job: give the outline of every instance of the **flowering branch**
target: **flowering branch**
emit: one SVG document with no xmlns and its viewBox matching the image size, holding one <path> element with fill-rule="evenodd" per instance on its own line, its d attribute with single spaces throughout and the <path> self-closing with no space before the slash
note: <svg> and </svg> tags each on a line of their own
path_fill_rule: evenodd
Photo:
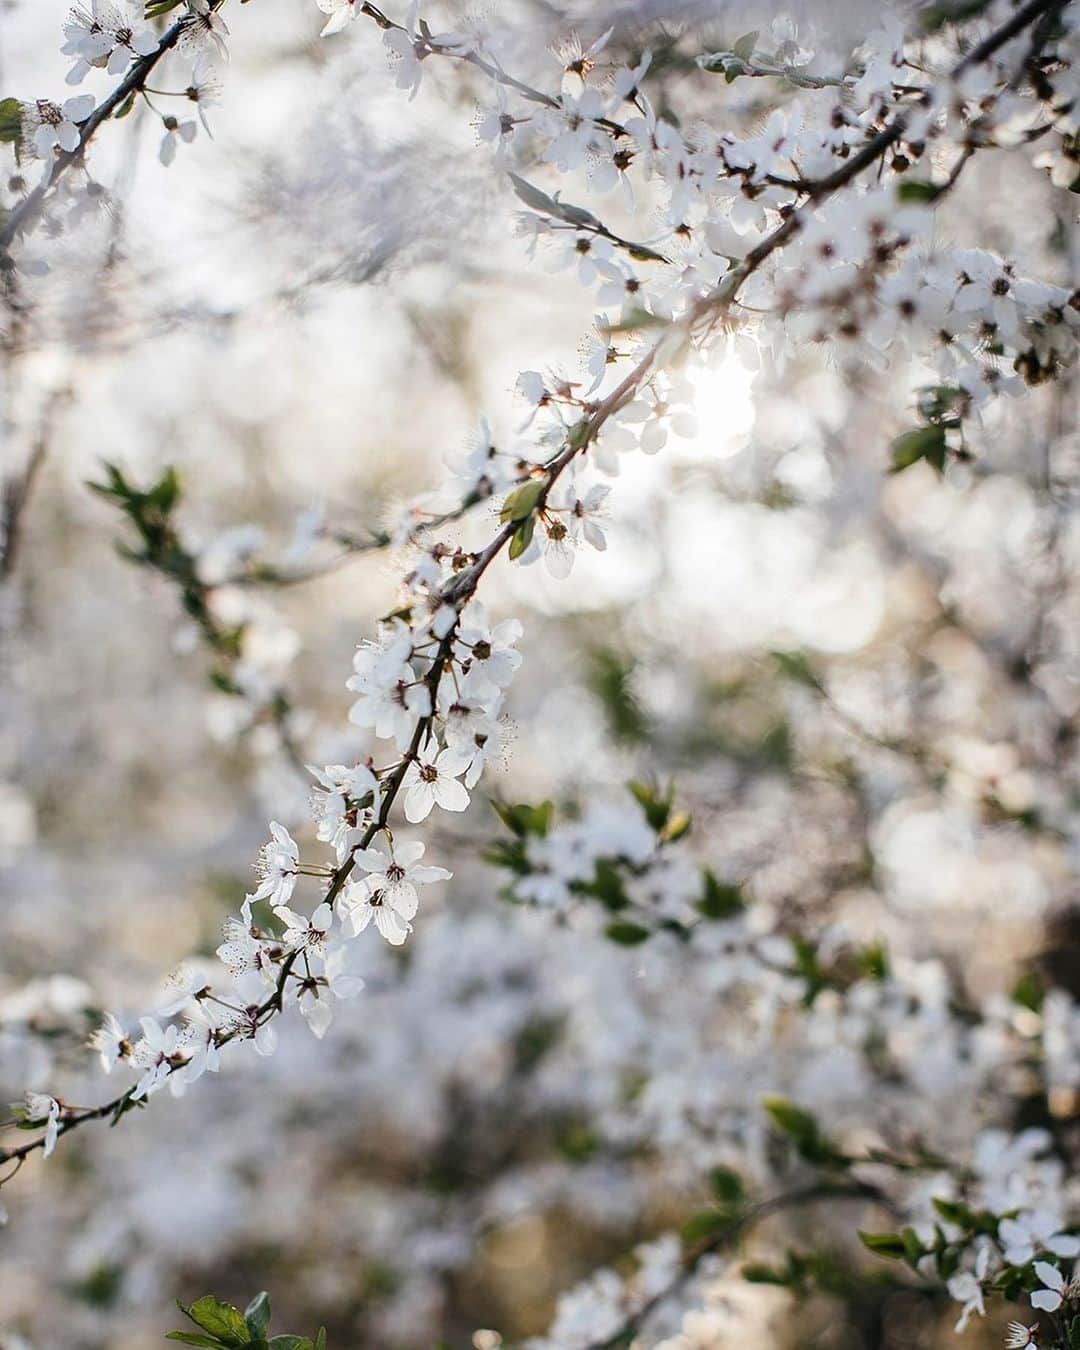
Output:
<svg viewBox="0 0 1080 1350">
<path fill-rule="evenodd" d="M 811 207 L 822 204 L 872 166 L 906 133 L 910 114 L 901 111 L 835 170 L 800 186 L 806 204 L 790 212 L 714 285 L 689 302 L 682 316 L 670 322 L 611 391 L 597 401 L 581 400 L 568 389 L 552 394 L 541 385 L 536 402 L 573 409 L 579 417 L 565 430 L 562 445 L 504 499 L 502 526 L 486 546 L 469 558 L 453 556 L 450 576 L 417 577 L 427 616 L 416 621 L 413 600 L 392 622 L 400 627 L 402 655 L 424 654 L 428 669 L 420 680 L 396 655 L 391 663 L 393 715 L 363 708 L 362 718 L 374 717 L 376 730 L 410 729 L 401 758 L 387 769 L 323 770 L 323 782 L 343 814 L 333 829 L 340 855 L 338 866 L 327 874 L 323 902 L 312 919 L 302 919 L 286 906 L 301 867 L 288 836 L 277 839 L 267 881 L 254 898 L 268 895 L 288 932 L 283 941 L 252 927 L 249 901 L 233 944 L 244 945 L 255 972 L 267 978 L 275 966 L 272 991 L 261 1001 L 231 1008 L 231 1018 L 219 1025 L 204 1017 L 213 995 L 206 986 L 191 993 L 204 1018 L 183 1046 L 174 1027 L 169 1035 L 144 1022 L 144 1049 L 132 1048 L 125 1035 L 111 1036 L 111 1055 L 145 1064 L 148 1071 L 137 1087 L 103 1107 L 82 1110 L 51 1100 L 47 1132 L 34 1142 L 0 1154 L 0 1161 L 20 1161 L 37 1146 L 50 1151 L 58 1136 L 88 1120 L 116 1116 L 181 1070 L 189 1077 L 217 1067 L 218 1051 L 238 1039 L 264 1040 L 268 1023 L 285 1008 L 287 993 L 295 992 L 325 1031 L 327 976 L 314 974 L 312 958 L 326 953 L 328 931 L 359 860 L 367 867 L 395 867 L 389 812 L 406 787 L 406 815 L 420 820 L 440 797 L 453 810 L 469 800 L 457 779 L 467 763 L 452 749 L 437 750 L 436 727 L 451 711 L 443 698 L 446 673 L 467 675 L 475 658 L 490 660 L 494 652 L 487 636 L 465 641 L 462 616 L 490 565 L 506 550 L 512 560 L 537 553 L 536 526 L 541 525 L 554 554 L 565 551 L 568 528 L 558 517 L 567 508 L 555 500 L 555 489 L 571 466 L 596 444 L 604 428 L 636 398 L 651 379 L 724 323 L 746 282 L 806 227 Z M 986 59 L 1045 12 L 1054 0 L 1031 0 L 1004 25 L 969 51 L 953 69 L 952 80 Z M 185 589 L 185 602 L 215 648 L 227 638 L 208 615 L 205 594 L 188 561 L 169 568 Z M 169 554 L 169 500 L 148 526 Z M 392 940 L 403 940 L 409 914 L 402 920 L 380 915 Z M 382 883 L 369 881 L 364 895 L 374 908 L 384 907 Z M 382 834 L 391 848 L 389 864 L 370 848 Z M 362 926 L 370 915 L 356 919 L 361 897 L 352 895 L 351 920 Z M 387 651 L 385 647 L 371 651 L 376 670 Z M 367 657 L 357 687 L 367 690 Z M 357 788 L 342 788 L 342 774 L 357 781 Z M 931 104 L 932 90 L 920 95 L 920 106 Z M 165 481 L 165 495 L 175 498 L 175 485 Z M 354 827 L 360 830 L 355 842 L 345 842 Z M 482 760 L 487 735 L 477 743 Z M 503 678 L 493 685 L 500 700 Z"/>
<path fill-rule="evenodd" d="M 98 104 L 80 125 L 77 144 L 73 149 L 60 151 L 50 162 L 43 180 L 13 208 L 0 225 L 0 260 L 5 259 L 10 267 L 10 248 L 14 241 L 36 221 L 44 208 L 51 193 L 66 171 L 83 160 L 86 149 L 102 123 L 109 119 L 131 98 L 140 92 L 160 60 L 179 43 L 184 34 L 198 20 L 196 15 L 185 15 L 167 29 L 154 51 L 134 61 L 128 72 L 112 92 Z M 225 0 L 211 0 L 210 10 L 216 10 Z"/>
</svg>

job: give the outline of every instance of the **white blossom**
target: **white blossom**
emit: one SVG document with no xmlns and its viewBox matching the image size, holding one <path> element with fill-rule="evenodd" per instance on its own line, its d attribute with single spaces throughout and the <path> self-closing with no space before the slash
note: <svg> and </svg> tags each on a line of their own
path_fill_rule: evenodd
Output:
<svg viewBox="0 0 1080 1350">
<path fill-rule="evenodd" d="M 467 809 L 469 802 L 468 792 L 459 779 L 469 763 L 462 755 L 452 749 L 430 746 L 409 763 L 403 781 L 403 797 L 406 819 L 415 824 L 425 820 L 434 806 L 453 812 L 461 812 Z"/>
</svg>

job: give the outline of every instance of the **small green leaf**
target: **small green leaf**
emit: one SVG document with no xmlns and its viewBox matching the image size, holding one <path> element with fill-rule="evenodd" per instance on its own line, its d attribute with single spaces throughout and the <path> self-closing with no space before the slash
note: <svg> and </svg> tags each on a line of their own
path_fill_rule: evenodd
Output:
<svg viewBox="0 0 1080 1350">
<path fill-rule="evenodd" d="M 575 451 L 581 450 L 588 441 L 591 428 L 591 418 L 585 417 L 574 424 L 570 429 L 567 436 L 567 443 L 570 448 Z"/>
<path fill-rule="evenodd" d="M 802 652 L 774 650 L 769 653 L 781 673 L 788 679 L 819 691 L 823 689 L 821 682 L 811 666 L 806 656 Z"/>
<path fill-rule="evenodd" d="M 777 1127 L 791 1137 L 798 1153 L 806 1160 L 821 1164 L 848 1165 L 844 1156 L 821 1130 L 814 1116 L 785 1098 L 777 1096 L 764 1098 L 763 1105 Z"/>
<path fill-rule="evenodd" d="M 723 1166 L 712 1168 L 709 1174 L 710 1185 L 716 1199 L 724 1204 L 731 1206 L 737 1205 L 744 1197 L 745 1190 L 743 1181 L 739 1173 L 730 1168 Z"/>
<path fill-rule="evenodd" d="M 492 798 L 491 804 L 493 809 L 507 828 L 521 839 L 532 833 L 543 838 L 550 828 L 554 814 L 554 805 L 549 799 L 534 806 L 526 803 L 512 805 Z"/>
<path fill-rule="evenodd" d="M 271 1319 L 271 1308 L 269 1296 L 266 1291 L 262 1291 L 253 1298 L 244 1312 L 244 1318 L 248 1331 L 252 1337 L 265 1337 Z"/>
<path fill-rule="evenodd" d="M 857 953 L 857 959 L 861 970 L 869 978 L 876 981 L 883 981 L 889 976 L 889 963 L 887 950 L 883 943 L 878 942 L 861 949 Z"/>
<path fill-rule="evenodd" d="M 607 925 L 604 931 L 606 936 L 615 943 L 626 946 L 636 946 L 647 940 L 651 935 L 650 930 L 639 925 L 624 921 L 618 921 Z"/>
<path fill-rule="evenodd" d="M 323 1326 L 318 1333 L 315 1342 L 315 1350 L 326 1350 L 327 1340 L 327 1334 L 326 1330 Z"/>
<path fill-rule="evenodd" d="M 536 478 L 524 483 L 509 494 L 504 501 L 500 513 L 500 519 L 504 522 L 525 520 L 533 512 L 546 485 L 546 479 Z"/>
<path fill-rule="evenodd" d="M 662 795 L 657 786 L 645 782 L 632 780 L 627 785 L 631 793 L 642 808 L 650 828 L 657 833 L 663 831 L 667 824 L 673 807 L 673 788 L 669 786 Z"/>
<path fill-rule="evenodd" d="M 589 688 L 601 703 L 612 734 L 618 741 L 640 743 L 647 739 L 649 723 L 638 702 L 633 686 L 635 664 L 632 658 L 611 647 L 601 646 L 589 653 L 587 677 Z"/>
<path fill-rule="evenodd" d="M 1044 992 L 1041 980 L 1035 970 L 1028 970 L 1015 982 L 1010 996 L 1013 1002 L 1034 1012 L 1040 1012 L 1044 1001 Z"/>
<path fill-rule="evenodd" d="M 740 60 L 747 61 L 753 56 L 760 30 L 754 30 L 745 34 L 734 43 L 731 50 Z"/>
<path fill-rule="evenodd" d="M 941 188 L 924 180 L 906 179 L 897 186 L 897 199 L 903 203 L 928 203 L 934 201 L 940 194 Z"/>
<path fill-rule="evenodd" d="M 785 1286 L 790 1282 L 786 1273 L 763 1263 L 749 1263 L 741 1268 L 741 1275 L 744 1280 L 751 1283 Z"/>
<path fill-rule="evenodd" d="M 775 1124 L 783 1131 L 797 1138 L 806 1136 L 817 1131 L 817 1123 L 813 1115 L 799 1107 L 787 1099 L 777 1096 L 771 1096 L 764 1100 L 763 1105 Z"/>
<path fill-rule="evenodd" d="M 911 1269 L 916 1270 L 921 1259 L 925 1254 L 927 1250 L 912 1227 L 905 1227 L 900 1234 L 904 1249 L 904 1259 Z"/>
<path fill-rule="evenodd" d="M 313 1343 L 310 1338 L 290 1335 L 279 1335 L 270 1339 L 269 1344 L 270 1350 L 314 1350 Z"/>
<path fill-rule="evenodd" d="M 939 473 L 943 472 L 947 454 L 945 428 L 937 424 L 906 431 L 891 442 L 891 473 L 898 473 L 924 459 L 934 467 Z"/>
<path fill-rule="evenodd" d="M 682 1226 L 680 1234 L 684 1247 L 692 1247 L 715 1236 L 731 1226 L 732 1221 L 730 1215 L 719 1209 L 706 1209 L 693 1214 Z"/>
<path fill-rule="evenodd" d="M 661 833 L 662 840 L 666 843 L 674 843 L 686 835 L 692 826 L 692 817 L 687 811 L 679 811 L 669 818 Z"/>
<path fill-rule="evenodd" d="M 703 870 L 704 893 L 695 907 L 704 918 L 715 921 L 728 919 L 740 913 L 745 907 L 745 901 L 741 888 L 736 884 L 720 881 L 709 868 Z"/>
<path fill-rule="evenodd" d="M 610 910 L 617 911 L 625 908 L 630 903 L 623 881 L 614 863 L 602 858 L 596 861 L 593 878 L 589 882 L 581 884 L 580 888 L 583 893 L 595 896 Z"/>
<path fill-rule="evenodd" d="M 858 1236 L 863 1245 L 869 1250 L 888 1259 L 904 1259 L 906 1254 L 906 1245 L 903 1236 L 898 1233 L 875 1233 L 858 1230 Z"/>
<path fill-rule="evenodd" d="M 22 105 L 19 99 L 11 97 L 0 100 L 0 142 L 12 142 L 17 144 L 21 141 L 22 133 Z"/>
<path fill-rule="evenodd" d="M 509 177 L 515 193 L 527 206 L 536 211 L 546 214 L 558 214 L 558 203 L 551 197 L 515 173 L 510 173 Z"/>
<path fill-rule="evenodd" d="M 162 476 L 146 495 L 146 504 L 156 509 L 163 515 L 168 515 L 179 501 L 180 495 L 180 483 L 178 474 L 173 466 L 167 466 Z"/>
<path fill-rule="evenodd" d="M 234 1306 L 207 1295 L 182 1311 L 203 1330 L 217 1337 L 228 1346 L 244 1347 L 250 1338 L 243 1314 Z"/>
<path fill-rule="evenodd" d="M 955 1226 L 966 1230 L 974 1227 L 975 1223 L 974 1216 L 968 1206 L 958 1202 L 950 1201 L 939 1197 L 932 1197 L 931 1202 L 938 1214 L 947 1222 Z"/>
<path fill-rule="evenodd" d="M 533 538 L 535 526 L 535 516 L 530 515 L 517 526 L 511 540 L 509 552 L 510 561 L 513 561 L 520 557 L 529 547 Z"/>
<path fill-rule="evenodd" d="M 197 1333 L 191 1333 L 183 1331 L 173 1331 L 166 1334 L 165 1339 L 179 1342 L 188 1345 L 202 1347 L 211 1347 L 215 1350 L 220 1350 L 225 1343 L 217 1338 Z"/>
</svg>

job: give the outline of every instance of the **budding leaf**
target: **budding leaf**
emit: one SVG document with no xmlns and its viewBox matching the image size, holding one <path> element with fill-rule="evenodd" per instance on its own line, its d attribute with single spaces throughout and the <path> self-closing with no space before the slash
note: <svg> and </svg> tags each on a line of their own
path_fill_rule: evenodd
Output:
<svg viewBox="0 0 1080 1350">
<path fill-rule="evenodd" d="M 208 1294 L 187 1308 L 180 1307 L 190 1319 L 204 1331 L 216 1337 L 227 1347 L 241 1347 L 246 1345 L 250 1338 L 244 1315 L 233 1305 L 223 1302 Z"/>
<path fill-rule="evenodd" d="M 683 837 L 690 830 L 692 823 L 692 817 L 687 811 L 680 811 L 671 816 L 662 832 L 661 836 L 664 842 L 672 843 Z"/>
<path fill-rule="evenodd" d="M 943 472 L 947 454 L 945 428 L 937 424 L 906 431 L 891 442 L 891 473 L 898 473 L 925 458 L 939 473 Z"/>
<path fill-rule="evenodd" d="M 516 194 L 530 209 L 549 214 L 558 214 L 558 203 L 551 197 L 515 173 L 510 173 L 509 178 Z"/>
<path fill-rule="evenodd" d="M 900 1234 L 904 1249 L 904 1259 L 907 1265 L 913 1270 L 917 1270 L 918 1264 L 926 1250 L 912 1227 L 905 1227 Z"/>
<path fill-rule="evenodd" d="M 20 142 L 22 134 L 22 106 L 19 99 L 12 97 L 0 99 L 0 142 Z"/>
<path fill-rule="evenodd" d="M 631 793 L 642 808 L 649 826 L 656 833 L 663 831 L 669 822 L 673 804 L 673 785 L 661 795 L 659 788 L 646 782 L 632 780 L 627 785 Z"/>
<path fill-rule="evenodd" d="M 518 175 L 511 173 L 509 176 L 516 195 L 528 206 L 535 211 L 554 216 L 576 226 L 591 228 L 602 228 L 601 222 L 594 214 L 586 209 L 560 200 L 545 193 Z"/>
<path fill-rule="evenodd" d="M 585 416 L 571 427 L 567 439 L 569 447 L 576 451 L 581 449 L 587 442 L 590 433 L 591 419 Z"/>
<path fill-rule="evenodd" d="M 535 528 L 535 516 L 530 515 L 516 528 L 512 537 L 509 550 L 509 557 L 512 562 L 520 557 L 528 548 L 531 544 Z"/>
<path fill-rule="evenodd" d="M 782 674 L 789 679 L 821 692 L 823 687 L 804 654 L 800 652 L 788 652 L 776 650 L 769 653 Z"/>
<path fill-rule="evenodd" d="M 1044 991 L 1038 975 L 1034 970 L 1029 970 L 1020 977 L 1014 985 L 1010 995 L 1012 1001 L 1034 1012 L 1040 1012 L 1044 999 Z"/>
<path fill-rule="evenodd" d="M 759 30 L 754 30 L 743 35 L 733 44 L 732 53 L 746 62 L 754 53 L 757 39 L 759 35 Z"/>
<path fill-rule="evenodd" d="M 730 1168 L 721 1166 L 713 1169 L 709 1175 L 710 1184 L 714 1195 L 717 1200 L 727 1205 L 737 1205 L 744 1196 L 744 1187 L 742 1179 L 738 1173 Z"/>
<path fill-rule="evenodd" d="M 500 519 L 504 522 L 525 520 L 533 511 L 545 486 L 545 479 L 531 479 L 510 493 L 504 501 L 500 513 Z"/>
<path fill-rule="evenodd" d="M 765 1108 L 777 1126 L 785 1132 L 797 1137 L 817 1131 L 817 1123 L 812 1115 L 785 1098 L 774 1096 L 766 1099 L 764 1103 Z"/>
<path fill-rule="evenodd" d="M 869 1250 L 888 1259 L 904 1259 L 906 1252 L 906 1245 L 903 1236 L 898 1233 L 873 1233 L 858 1229 L 858 1236 L 863 1245 Z"/>
<path fill-rule="evenodd" d="M 271 1314 L 271 1307 L 268 1292 L 262 1291 L 251 1301 L 244 1313 L 244 1319 L 250 1335 L 257 1338 L 265 1336 L 269 1325 Z"/>
<path fill-rule="evenodd" d="M 814 1116 L 783 1097 L 772 1096 L 764 1099 L 763 1105 L 777 1127 L 791 1138 L 799 1155 L 809 1161 L 819 1163 L 845 1164 L 846 1160 L 828 1138 L 822 1133 Z"/>
<path fill-rule="evenodd" d="M 534 806 L 526 803 L 512 805 L 493 799 L 491 803 L 492 807 L 502 822 L 521 839 L 532 833 L 543 838 L 548 832 L 554 815 L 554 804 L 549 799 Z"/>
<path fill-rule="evenodd" d="M 745 908 L 745 902 L 741 888 L 737 885 L 720 881 L 708 868 L 703 872 L 704 886 L 704 894 L 695 907 L 704 918 L 716 921 L 733 917 Z"/>
</svg>

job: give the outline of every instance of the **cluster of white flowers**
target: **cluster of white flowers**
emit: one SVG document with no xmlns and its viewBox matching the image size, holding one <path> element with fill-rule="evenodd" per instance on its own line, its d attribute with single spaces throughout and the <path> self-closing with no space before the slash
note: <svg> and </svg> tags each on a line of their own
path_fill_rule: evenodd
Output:
<svg viewBox="0 0 1080 1350">
<path fill-rule="evenodd" d="M 75 8 L 64 28 L 65 41 L 61 51 L 75 60 L 67 76 L 68 84 L 79 84 L 92 69 L 105 69 L 110 76 L 124 74 L 133 59 L 150 55 L 157 50 L 158 39 L 154 29 L 143 20 L 142 7 L 125 1 L 119 4 L 104 0 L 91 0 L 90 9 Z"/>
<path fill-rule="evenodd" d="M 667 1291 L 679 1274 L 682 1264 L 682 1250 L 678 1239 L 670 1234 L 639 1246 L 633 1250 L 633 1272 L 625 1279 L 612 1269 L 598 1270 L 584 1283 L 560 1297 L 553 1321 L 546 1335 L 528 1342 L 530 1350 L 585 1350 L 606 1343 L 621 1332 L 628 1320 L 640 1314 L 660 1294 Z"/>
<path fill-rule="evenodd" d="M 95 70 L 123 79 L 111 96 L 101 102 L 91 94 L 77 95 L 58 103 L 44 97 L 20 104 L 20 145 L 46 164 L 37 195 L 56 189 L 61 199 L 69 202 L 68 225 L 76 225 L 86 209 L 86 198 L 98 199 L 101 191 L 88 174 L 84 161 L 87 144 L 100 120 L 129 111 L 131 100 L 140 96 L 160 119 L 163 131 L 158 157 L 165 166 L 172 162 L 179 144 L 193 141 L 200 123 L 156 108 L 152 98 L 178 98 L 194 105 L 204 130 L 209 134 L 206 110 L 220 97 L 219 64 L 228 60 L 227 28 L 219 12 L 222 0 L 185 0 L 181 16 L 162 34 L 144 17 L 144 6 L 136 0 L 89 0 L 88 7 L 75 7 L 64 27 L 63 55 L 73 59 L 66 83 L 76 86 Z M 185 86 L 174 90 L 149 89 L 147 79 L 174 47 L 187 59 L 190 74 Z M 86 179 L 80 188 L 59 185 L 59 171 L 76 163 Z M 59 164 L 56 156 L 61 152 L 70 158 Z"/>
<path fill-rule="evenodd" d="M 701 58 L 703 66 L 729 74 L 786 76 L 806 92 L 795 107 L 774 112 L 761 132 L 745 139 L 698 124 L 685 133 L 657 115 L 642 87 L 649 56 L 634 69 L 610 67 L 602 59 L 609 32 L 587 47 L 575 42 L 555 53 L 563 74 L 556 93 L 509 91 L 498 61 L 505 39 L 493 24 L 465 35 L 418 29 L 416 5 L 404 25 L 389 25 L 383 37 L 415 93 L 424 60 L 435 55 L 480 59 L 496 81 L 496 105 L 477 118 L 480 140 L 494 144 L 499 166 L 585 174 L 586 189 L 600 198 L 622 183 L 633 207 L 635 180 L 664 221 L 645 243 L 628 243 L 585 207 L 570 205 L 515 176 L 515 189 L 530 211 L 521 221 L 532 247 L 544 241 L 552 271 L 572 267 L 601 307 L 586 363 L 593 393 L 611 365 L 634 355 L 635 342 L 618 351 L 613 334 L 686 314 L 747 268 L 753 273 L 726 315 L 738 352 L 754 367 L 765 353 L 782 363 L 788 343 L 826 342 L 846 361 L 882 363 L 899 343 L 920 353 L 948 393 L 948 413 L 958 420 L 992 394 L 1043 381 L 1075 358 L 1080 312 L 1070 290 L 1019 276 L 1012 263 L 981 250 L 946 251 L 934 242 L 935 202 L 947 193 L 976 148 L 1034 146 L 1045 159 L 1045 139 L 1071 143 L 1077 98 L 1070 24 L 1057 61 L 1043 60 L 1047 73 L 1029 89 L 1017 90 L 1017 69 L 1023 67 L 1022 35 L 979 60 L 969 55 L 950 76 L 935 75 L 950 60 L 946 43 L 928 39 L 917 52 L 891 22 L 855 50 L 851 69 L 832 79 L 806 76 L 814 54 L 798 45 L 786 19 L 773 28 L 774 55 L 753 50 Z M 620 410 L 621 446 L 633 426 L 646 450 L 659 448 L 678 392 L 654 387 Z M 529 372 L 518 386 L 531 403 L 561 419 L 577 388 L 572 380 Z M 885 168 L 869 186 L 857 182 L 835 194 L 822 191 L 833 173 L 861 154 L 872 154 Z M 755 254 L 783 221 L 793 237 L 760 268 Z M 566 522 L 557 521 L 544 551 L 565 571 Z M 335 32 L 358 7 L 328 0 Z"/>
</svg>

